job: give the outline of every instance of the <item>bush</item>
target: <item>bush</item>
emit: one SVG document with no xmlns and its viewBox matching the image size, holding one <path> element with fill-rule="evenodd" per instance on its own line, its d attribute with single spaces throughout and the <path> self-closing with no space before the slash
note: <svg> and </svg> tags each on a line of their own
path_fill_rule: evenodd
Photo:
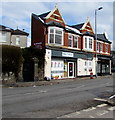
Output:
<svg viewBox="0 0 115 120">
<path fill-rule="evenodd" d="M 23 60 L 22 55 L 21 48 L 13 46 L 5 45 L 0 45 L 0 48 L 2 48 L 2 73 L 5 74 L 7 73 L 9 75 L 10 72 L 14 73 L 15 77 L 17 78 L 18 77 L 18 73 L 20 72 L 21 65 Z"/>
</svg>

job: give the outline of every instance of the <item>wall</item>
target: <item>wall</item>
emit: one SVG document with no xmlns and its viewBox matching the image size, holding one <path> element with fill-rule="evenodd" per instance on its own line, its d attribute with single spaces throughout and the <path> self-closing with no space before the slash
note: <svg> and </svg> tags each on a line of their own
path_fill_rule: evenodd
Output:
<svg viewBox="0 0 115 120">
<path fill-rule="evenodd" d="M 12 35 L 11 40 L 12 44 L 11 42 L 11 45 L 19 46 L 22 48 L 28 47 L 27 46 L 27 36 L 21 35 Z M 20 38 L 20 44 L 18 45 L 16 43 L 16 37 L 19 36 Z"/>
</svg>

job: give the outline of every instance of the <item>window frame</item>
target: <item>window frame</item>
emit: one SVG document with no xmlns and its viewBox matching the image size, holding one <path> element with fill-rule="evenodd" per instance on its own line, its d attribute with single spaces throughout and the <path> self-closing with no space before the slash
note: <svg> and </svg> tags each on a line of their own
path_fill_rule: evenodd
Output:
<svg viewBox="0 0 115 120">
<path fill-rule="evenodd" d="M 1 38 L 1 41 L 0 42 L 5 43 L 7 42 L 7 32 L 3 31 L 0 32 L 1 36 L 0 34 Z M 3 39 L 4 37 L 4 41 Z M 4 35 L 3 36 L 3 34 L 4 34 Z"/>
<path fill-rule="evenodd" d="M 84 43 L 83 42 L 84 48 L 83 46 L 84 50 L 90 51 L 94 51 L 94 38 L 90 36 L 85 36 L 83 37 Z M 89 46 L 90 41 L 91 43 Z M 91 44 L 92 47 L 90 47 Z"/>
<path fill-rule="evenodd" d="M 20 45 L 20 36 L 16 36 L 16 45 Z M 18 42 L 17 40 L 18 37 Z"/>
<path fill-rule="evenodd" d="M 73 48 L 73 35 L 69 33 L 68 34 L 68 47 Z M 71 46 L 69 46 L 69 37 L 71 37 Z"/>
<path fill-rule="evenodd" d="M 79 37 L 76 35 L 74 35 L 73 47 L 75 48 L 78 48 L 78 40 Z M 76 40 L 74 39 L 77 38 Z M 77 47 L 75 46 L 76 45 L 77 45 Z M 77 43 L 77 44 L 76 44 L 76 43 Z"/>
<path fill-rule="evenodd" d="M 60 45 L 58 46 L 63 45 L 63 29 L 58 27 L 50 27 L 52 26 L 48 27 L 48 44 L 54 44 L 52 45 L 56 44 L 54 45 Z M 56 34 L 56 29 L 58 32 L 58 30 L 62 32 L 60 36 L 61 36 L 61 44 L 56 43 L 56 35 L 60 35 L 58 34 Z M 53 39 L 53 43 L 50 43 L 50 36 L 51 34 L 54 35 Z M 51 33 L 50 30 L 53 29 L 54 33 Z"/>
</svg>

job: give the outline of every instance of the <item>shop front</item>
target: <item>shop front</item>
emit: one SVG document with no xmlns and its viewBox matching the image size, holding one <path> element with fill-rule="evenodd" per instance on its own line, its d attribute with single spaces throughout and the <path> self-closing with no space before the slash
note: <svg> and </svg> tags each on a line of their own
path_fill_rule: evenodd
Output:
<svg viewBox="0 0 115 120">
<path fill-rule="evenodd" d="M 97 64 L 98 62 L 97 73 L 99 76 L 104 75 L 111 74 L 111 57 L 106 57 L 98 56 L 98 60 Z"/>
<path fill-rule="evenodd" d="M 48 53 L 49 53 L 49 56 L 46 54 L 45 61 L 46 61 L 45 68 L 45 77 L 48 77 L 52 79 L 57 79 L 72 78 L 77 78 L 75 77 L 79 76 L 78 71 L 79 71 L 83 69 L 81 68 L 82 66 L 83 68 L 82 64 L 83 66 L 85 64 L 81 63 L 80 62 L 81 66 L 81 67 L 80 67 L 79 63 L 78 62 L 79 57 L 82 61 L 83 58 L 83 60 L 87 58 L 88 60 L 92 60 L 93 58 L 93 54 L 86 54 L 82 52 L 77 51 L 76 53 L 76 51 L 61 49 L 48 49 L 45 51 L 50 51 L 45 53 Z M 84 75 L 84 76 L 87 74 L 81 71 Z"/>
</svg>

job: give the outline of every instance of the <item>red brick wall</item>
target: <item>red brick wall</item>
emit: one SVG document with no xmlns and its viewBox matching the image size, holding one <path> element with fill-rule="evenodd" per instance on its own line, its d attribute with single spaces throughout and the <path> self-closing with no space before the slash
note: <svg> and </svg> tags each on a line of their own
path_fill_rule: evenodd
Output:
<svg viewBox="0 0 115 120">
<path fill-rule="evenodd" d="M 78 38 L 78 48 L 81 49 L 82 47 L 82 41 L 80 40 L 82 40 L 80 35 Z"/>
<path fill-rule="evenodd" d="M 38 20 L 37 20 L 32 16 L 31 30 L 31 44 L 33 47 L 34 43 L 37 43 L 42 42 L 42 47 L 44 47 L 45 43 L 45 31 L 44 30 L 45 28 L 42 23 Z"/>
<path fill-rule="evenodd" d="M 68 44 L 68 33 L 66 32 L 64 32 L 64 46 L 66 46 L 67 48 Z"/>
</svg>

